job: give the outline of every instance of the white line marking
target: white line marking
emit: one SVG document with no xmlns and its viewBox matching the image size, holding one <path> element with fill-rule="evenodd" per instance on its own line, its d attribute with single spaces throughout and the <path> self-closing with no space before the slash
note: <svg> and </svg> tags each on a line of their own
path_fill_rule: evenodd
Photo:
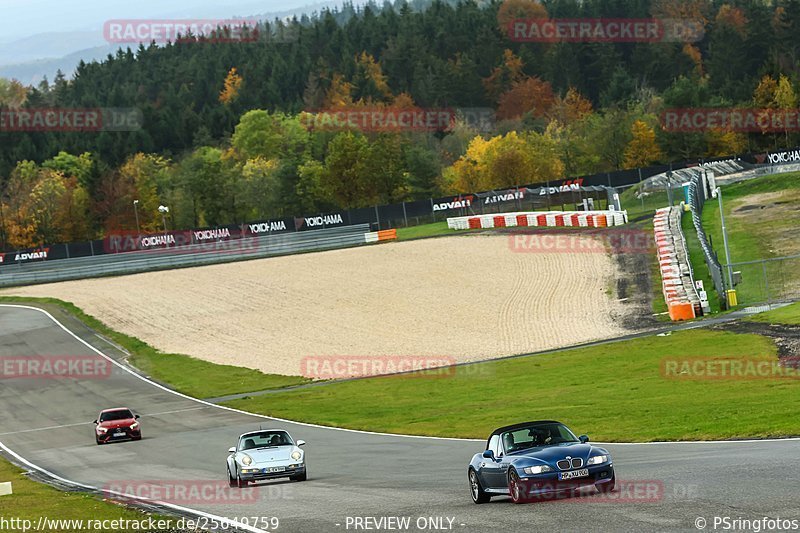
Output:
<svg viewBox="0 0 800 533">
<path fill-rule="evenodd" d="M 164 507 L 170 508 L 178 511 L 208 518 L 225 524 L 256 533 L 270 533 L 268 532 L 228 518 L 158 500 L 142 497 L 136 499 L 143 500 Z M 131 496 L 121 492 L 105 489 L 102 490 L 96 487 L 63 478 L 27 460 L 0 442 L 0 448 L 20 462 L 31 468 L 63 483 L 93 491 L 129 498 Z"/>
<path fill-rule="evenodd" d="M 89 425 L 93 425 L 91 422 L 87 423 L 85 422 L 80 423 L 66 424 L 46 427 L 30 429 L 7 432 L 0 433 L 0 436 L 12 435 L 42 431 L 53 430 L 71 427 L 84 426 Z"/>
<path fill-rule="evenodd" d="M 53 430 L 72 427 L 85 426 L 90 426 L 94 424 L 91 422 L 82 422 L 80 423 L 75 423 L 36 428 L 0 433 L 0 436 L 11 435 L 43 431 Z M 140 415 L 145 418 L 148 417 L 154 417 L 163 415 L 181 413 L 191 411 L 204 410 L 209 408 L 205 406 L 197 407 L 147 414 Z"/>
<path fill-rule="evenodd" d="M 399 434 L 368 431 L 334 427 L 296 421 L 252 413 L 229 407 L 215 404 L 180 393 L 150 380 L 134 372 L 94 347 L 67 328 L 44 309 L 29 306 L 12 304 L 0 304 L 0 307 L 11 307 L 37 311 L 46 315 L 63 330 L 91 350 L 136 378 L 166 392 L 207 406 L 258 418 L 289 423 L 297 425 L 335 431 L 403 438 L 465 442 L 485 442 L 485 439 L 469 439 Z M 644 446 L 670 444 L 730 444 L 799 441 L 800 437 L 795 438 L 775 439 L 761 439 L 721 441 L 656 441 L 644 443 L 599 443 L 597 444 Z"/>
</svg>

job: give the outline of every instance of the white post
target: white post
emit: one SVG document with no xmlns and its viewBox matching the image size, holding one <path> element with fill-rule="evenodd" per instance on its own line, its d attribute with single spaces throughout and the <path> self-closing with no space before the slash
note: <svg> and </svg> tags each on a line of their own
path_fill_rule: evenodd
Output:
<svg viewBox="0 0 800 533">
<path fill-rule="evenodd" d="M 728 273 L 729 289 L 733 289 L 732 272 L 731 260 L 724 215 L 722 194 L 721 187 L 716 189 L 719 205 L 720 215 L 724 246 L 726 257 L 727 269 Z"/>
</svg>

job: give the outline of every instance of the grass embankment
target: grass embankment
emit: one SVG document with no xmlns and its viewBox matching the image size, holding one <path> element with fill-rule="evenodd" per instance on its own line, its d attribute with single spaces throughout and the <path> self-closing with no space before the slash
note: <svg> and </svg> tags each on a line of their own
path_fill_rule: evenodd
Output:
<svg viewBox="0 0 800 533">
<path fill-rule="evenodd" d="M 709 303 L 712 313 L 717 313 L 721 311 L 721 300 L 715 289 L 714 283 L 709 271 L 696 229 L 695 228 L 691 212 L 684 212 L 682 218 L 681 223 L 686 242 L 695 281 L 701 280 L 708 297 Z"/>
<path fill-rule="evenodd" d="M 800 242 L 797 238 L 797 232 L 800 227 L 798 212 L 800 204 L 800 173 L 789 173 L 756 178 L 722 187 L 725 219 L 732 262 L 756 261 L 761 259 L 800 254 Z M 736 287 L 739 304 L 751 304 L 800 294 L 800 260 L 796 259 L 785 263 L 775 262 L 734 267 L 742 273 L 742 283 Z M 710 237 L 722 263 L 726 263 L 718 204 L 717 200 L 709 200 L 705 207 L 702 218 L 704 227 Z M 765 267 L 769 283 L 764 282 Z"/>
<path fill-rule="evenodd" d="M 800 303 L 795 303 L 788 306 L 751 316 L 747 318 L 748 321 L 775 324 L 800 325 Z"/>
<path fill-rule="evenodd" d="M 323 387 L 272 394 L 229 402 L 232 407 L 279 417 L 326 425 L 377 431 L 441 436 L 484 438 L 494 427 L 523 420 L 558 419 L 598 441 L 633 441 L 715 439 L 800 435 L 800 418 L 796 400 L 800 392 L 800 378 L 709 380 L 667 378 L 661 368 L 667 359 L 680 361 L 694 357 L 777 358 L 773 341 L 758 335 L 701 330 L 689 331 L 549 354 L 485 363 L 460 368 L 452 375 L 393 376 L 330 384 Z"/>
<path fill-rule="evenodd" d="M 6 520 L 19 519 L 17 523 L 7 523 L 8 531 L 23 531 L 24 520 L 30 521 L 27 525 L 29 531 L 36 527 L 41 516 L 60 523 L 50 522 L 42 525 L 41 531 L 68 533 L 91 530 L 140 531 L 147 529 L 146 525 L 142 527 L 137 527 L 131 523 L 119 522 L 113 527 L 95 528 L 85 523 L 83 528 L 74 523 L 70 525 L 63 521 L 76 520 L 119 520 L 138 521 L 143 525 L 149 516 L 154 520 L 169 520 L 169 526 L 162 531 L 172 530 L 178 525 L 178 519 L 146 514 L 140 511 L 102 500 L 96 495 L 73 492 L 63 492 L 53 487 L 33 481 L 23 474 L 22 470 L 0 457 L 0 482 L 12 482 L 13 495 L 0 496 L 0 517 Z"/>
<path fill-rule="evenodd" d="M 91 328 L 121 346 L 131 354 L 130 363 L 155 380 L 167 384 L 176 390 L 191 396 L 201 398 L 209 398 L 239 393 L 281 388 L 310 381 L 301 377 L 267 374 L 254 370 L 233 366 L 216 364 L 200 360 L 186 355 L 162 353 L 141 340 L 115 331 L 107 327 L 99 320 L 85 313 L 75 305 L 53 298 L 39 298 L 0 296 L 0 303 L 23 303 L 54 304 L 61 307 Z"/>
</svg>

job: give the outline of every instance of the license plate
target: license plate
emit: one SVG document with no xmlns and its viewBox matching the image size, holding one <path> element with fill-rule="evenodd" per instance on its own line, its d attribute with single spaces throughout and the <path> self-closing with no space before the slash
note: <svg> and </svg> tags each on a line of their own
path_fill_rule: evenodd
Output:
<svg viewBox="0 0 800 533">
<path fill-rule="evenodd" d="M 122 437 L 126 435 L 126 433 L 124 432 L 118 432 L 113 434 L 113 437 Z"/>
<path fill-rule="evenodd" d="M 562 472 L 559 473 L 559 479 L 562 480 L 574 479 L 576 478 L 587 477 L 589 474 L 588 468 L 577 470 L 574 471 Z"/>
<path fill-rule="evenodd" d="M 267 473 L 284 472 L 286 468 L 284 467 L 268 467 L 270 468 L 265 468 L 262 473 Z"/>
</svg>

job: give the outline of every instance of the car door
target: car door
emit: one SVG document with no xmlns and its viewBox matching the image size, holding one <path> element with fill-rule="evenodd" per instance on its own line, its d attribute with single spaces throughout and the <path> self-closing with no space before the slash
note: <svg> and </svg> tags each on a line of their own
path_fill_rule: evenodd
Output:
<svg viewBox="0 0 800 533">
<path fill-rule="evenodd" d="M 491 437 L 487 448 L 495 454 L 495 460 L 483 457 L 480 465 L 481 477 L 485 488 L 507 488 L 507 483 L 505 476 L 507 469 L 507 462 L 504 471 L 503 464 L 503 454 L 502 445 L 498 434 Z"/>
</svg>

